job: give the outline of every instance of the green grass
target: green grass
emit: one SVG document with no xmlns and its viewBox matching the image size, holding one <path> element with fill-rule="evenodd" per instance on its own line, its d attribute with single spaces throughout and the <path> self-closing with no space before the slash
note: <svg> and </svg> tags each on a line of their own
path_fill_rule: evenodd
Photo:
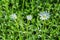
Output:
<svg viewBox="0 0 60 40">
<path fill-rule="evenodd" d="M 42 0 L 0 0 L 0 40 L 60 40 L 60 1 L 58 0 L 49 0 L 51 1 L 47 0 L 46 1 Z M 48 11 L 50 14 L 51 15 L 49 19 L 44 21 L 39 19 L 39 18 L 38 14 L 43 11 Z M 18 14 L 17 15 L 17 19 L 15 20 L 10 20 L 10 15 L 14 13 Z M 31 21 L 26 19 L 27 14 L 28 15 L 32 15 L 33 17 Z"/>
</svg>

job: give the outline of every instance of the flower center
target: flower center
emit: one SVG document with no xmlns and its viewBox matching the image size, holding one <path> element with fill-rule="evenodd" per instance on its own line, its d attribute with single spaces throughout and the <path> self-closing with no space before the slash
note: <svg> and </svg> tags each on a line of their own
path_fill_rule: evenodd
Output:
<svg viewBox="0 0 60 40">
<path fill-rule="evenodd" d="M 43 18 L 46 18 L 46 16 L 43 16 Z"/>
</svg>

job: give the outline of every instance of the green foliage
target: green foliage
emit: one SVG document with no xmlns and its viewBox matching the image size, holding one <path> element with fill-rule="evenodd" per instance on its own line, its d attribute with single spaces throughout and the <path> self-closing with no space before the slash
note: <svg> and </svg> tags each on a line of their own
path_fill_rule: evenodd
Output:
<svg viewBox="0 0 60 40">
<path fill-rule="evenodd" d="M 60 0 L 0 0 L 0 40 L 60 40 Z M 50 18 L 48 20 L 44 20 L 44 21 L 39 19 L 39 18 L 38 14 L 43 11 L 46 11 L 50 13 Z M 10 20 L 10 15 L 14 13 L 16 13 L 17 17 L 17 19 L 15 20 Z M 26 17 L 28 15 L 32 15 L 33 16 L 32 20 L 27 20 Z"/>
</svg>

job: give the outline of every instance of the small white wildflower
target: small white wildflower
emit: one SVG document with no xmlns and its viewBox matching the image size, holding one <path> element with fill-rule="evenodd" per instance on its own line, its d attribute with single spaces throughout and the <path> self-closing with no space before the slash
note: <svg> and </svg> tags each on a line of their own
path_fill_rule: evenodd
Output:
<svg viewBox="0 0 60 40">
<path fill-rule="evenodd" d="M 27 20 L 31 20 L 32 19 L 32 15 L 27 15 Z"/>
<path fill-rule="evenodd" d="M 17 19 L 17 15 L 16 14 L 12 14 L 11 13 L 10 18 L 13 20 Z"/>
<path fill-rule="evenodd" d="M 40 14 L 39 15 L 41 20 L 46 20 L 50 17 L 49 13 L 45 11 L 46 12 L 40 12 Z"/>
</svg>

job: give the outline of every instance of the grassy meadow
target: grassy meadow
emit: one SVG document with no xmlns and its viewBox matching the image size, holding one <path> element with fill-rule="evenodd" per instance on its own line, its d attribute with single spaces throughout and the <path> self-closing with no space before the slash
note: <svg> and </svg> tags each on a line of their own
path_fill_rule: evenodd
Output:
<svg viewBox="0 0 60 40">
<path fill-rule="evenodd" d="M 0 0 L 0 40 L 60 40 L 60 0 Z"/>
</svg>

